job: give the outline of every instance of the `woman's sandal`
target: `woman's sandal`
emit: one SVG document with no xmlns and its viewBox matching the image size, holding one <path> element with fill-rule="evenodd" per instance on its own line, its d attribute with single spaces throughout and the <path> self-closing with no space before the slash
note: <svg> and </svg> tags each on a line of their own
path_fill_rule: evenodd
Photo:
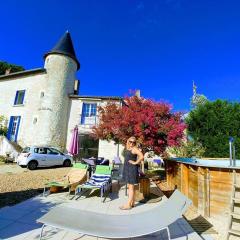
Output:
<svg viewBox="0 0 240 240">
<path fill-rule="evenodd" d="M 124 210 L 129 210 L 133 208 L 130 206 L 128 207 L 124 206 L 120 206 L 119 209 Z"/>
</svg>

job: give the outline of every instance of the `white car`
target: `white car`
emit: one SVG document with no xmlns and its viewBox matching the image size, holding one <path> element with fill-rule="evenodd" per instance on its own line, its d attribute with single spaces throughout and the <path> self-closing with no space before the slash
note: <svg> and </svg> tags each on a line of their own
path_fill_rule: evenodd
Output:
<svg viewBox="0 0 240 240">
<path fill-rule="evenodd" d="M 65 154 L 61 152 L 55 148 L 51 147 L 47 147 L 31 146 L 33 147 L 28 147 L 24 148 L 20 155 L 18 156 L 17 160 L 17 164 L 22 167 L 26 167 L 31 170 L 33 170 L 37 168 L 38 167 L 47 167 L 61 165 L 65 167 L 69 167 L 72 165 L 73 161 L 72 157 L 69 155 Z"/>
</svg>

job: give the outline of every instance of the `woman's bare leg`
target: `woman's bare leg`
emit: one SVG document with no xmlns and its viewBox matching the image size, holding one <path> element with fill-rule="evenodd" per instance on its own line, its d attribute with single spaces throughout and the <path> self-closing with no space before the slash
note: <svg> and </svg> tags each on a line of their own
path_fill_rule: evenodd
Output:
<svg viewBox="0 0 240 240">
<path fill-rule="evenodd" d="M 122 206 L 119 208 L 123 210 L 131 209 L 134 204 L 135 195 L 134 186 L 133 184 L 127 184 L 128 188 L 128 202 Z"/>
<path fill-rule="evenodd" d="M 135 192 L 136 188 L 135 190 L 135 185 L 132 186 L 134 186 L 133 191 L 133 198 L 131 206 L 134 207 L 135 205 L 135 196 L 136 190 Z"/>
<path fill-rule="evenodd" d="M 128 206 L 131 207 L 133 206 L 135 197 L 134 185 L 132 184 L 128 184 L 129 191 L 128 200 Z"/>
</svg>

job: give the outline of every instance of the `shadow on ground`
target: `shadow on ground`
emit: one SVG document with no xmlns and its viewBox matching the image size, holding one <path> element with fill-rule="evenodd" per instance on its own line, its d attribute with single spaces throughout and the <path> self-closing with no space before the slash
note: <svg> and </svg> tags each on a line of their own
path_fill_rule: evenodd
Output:
<svg viewBox="0 0 240 240">
<path fill-rule="evenodd" d="M 12 192 L 8 192 L 0 193 L 0 208 L 7 206 L 11 206 L 19 203 L 35 196 L 38 195 L 43 192 L 43 189 L 41 188 L 37 189 L 33 189 L 18 191 Z"/>
<path fill-rule="evenodd" d="M 206 220 L 203 216 L 199 215 L 199 216 L 191 220 L 188 220 L 188 222 L 195 231 L 200 235 L 204 233 L 207 234 L 217 234 L 217 233 L 214 228 L 212 224 Z"/>
<path fill-rule="evenodd" d="M 55 207 L 59 203 L 53 203 L 46 200 L 43 200 L 39 198 L 33 198 L 28 200 L 21 203 L 17 204 L 12 208 L 8 207 L 0 209 L 0 239 L 9 239 L 16 236 L 21 237 L 25 237 L 25 235 L 31 234 L 35 230 L 41 228 L 42 224 L 36 222 L 36 220 L 46 214 L 51 208 Z M 37 233 L 41 231 L 38 230 Z"/>
</svg>

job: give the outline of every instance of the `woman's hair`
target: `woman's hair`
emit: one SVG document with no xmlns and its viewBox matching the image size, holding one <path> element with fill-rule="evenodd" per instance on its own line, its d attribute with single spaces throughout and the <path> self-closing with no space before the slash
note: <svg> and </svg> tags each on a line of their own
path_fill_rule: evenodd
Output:
<svg viewBox="0 0 240 240">
<path fill-rule="evenodd" d="M 134 146 L 136 146 L 136 137 L 132 136 L 129 138 L 128 139 L 126 144 L 126 148 L 129 148 L 130 146 L 130 142 L 129 144 L 130 141 L 135 142 Z"/>
</svg>

